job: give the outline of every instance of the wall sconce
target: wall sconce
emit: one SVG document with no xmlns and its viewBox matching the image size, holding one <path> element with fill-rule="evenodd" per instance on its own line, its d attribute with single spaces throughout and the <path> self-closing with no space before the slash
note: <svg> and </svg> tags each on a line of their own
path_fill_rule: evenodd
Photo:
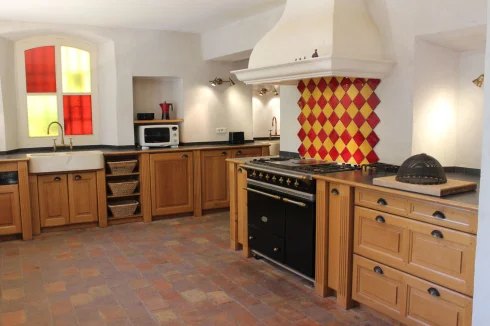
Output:
<svg viewBox="0 0 490 326">
<path fill-rule="evenodd" d="M 481 74 L 477 79 L 473 80 L 473 83 L 478 87 L 482 87 L 482 86 L 484 82 L 484 74 Z"/>
<path fill-rule="evenodd" d="M 259 91 L 259 95 L 262 96 L 270 92 L 272 92 L 274 96 L 278 96 L 279 94 L 276 88 L 271 89 L 273 90 L 268 90 L 267 88 L 263 88 Z"/>
<path fill-rule="evenodd" d="M 229 83 L 230 83 L 230 87 L 235 85 L 235 83 L 230 77 L 229 80 L 223 80 L 220 78 L 216 77 L 214 80 L 210 81 L 209 81 L 212 86 L 222 85 L 224 82 Z"/>
</svg>

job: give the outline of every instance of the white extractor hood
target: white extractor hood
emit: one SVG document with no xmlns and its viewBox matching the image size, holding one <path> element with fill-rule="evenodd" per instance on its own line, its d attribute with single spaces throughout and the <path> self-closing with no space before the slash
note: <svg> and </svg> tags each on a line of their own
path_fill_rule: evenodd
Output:
<svg viewBox="0 0 490 326">
<path fill-rule="evenodd" d="M 386 60 L 380 34 L 367 9 L 365 0 L 288 0 L 283 15 L 279 21 L 259 42 L 254 48 L 250 58 L 248 69 L 233 71 L 237 78 L 247 84 L 295 84 L 299 79 L 333 76 L 368 78 L 382 78 L 389 74 L 395 62 Z M 311 58 L 317 48 L 319 57 Z"/>
</svg>

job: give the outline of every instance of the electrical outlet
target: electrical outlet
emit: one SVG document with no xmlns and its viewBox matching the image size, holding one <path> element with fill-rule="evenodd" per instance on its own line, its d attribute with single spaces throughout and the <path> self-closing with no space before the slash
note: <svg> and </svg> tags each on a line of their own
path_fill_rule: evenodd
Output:
<svg viewBox="0 0 490 326">
<path fill-rule="evenodd" d="M 223 127 L 219 128 L 216 128 L 216 132 L 217 134 L 221 134 L 226 133 L 226 131 L 227 129 Z"/>
</svg>

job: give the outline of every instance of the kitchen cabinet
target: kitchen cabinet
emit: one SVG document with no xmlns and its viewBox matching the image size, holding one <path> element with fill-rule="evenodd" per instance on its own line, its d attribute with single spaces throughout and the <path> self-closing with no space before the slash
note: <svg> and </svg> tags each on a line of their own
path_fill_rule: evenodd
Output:
<svg viewBox="0 0 490 326">
<path fill-rule="evenodd" d="M 21 233 L 22 231 L 21 217 L 19 201 L 19 192 L 18 185 L 5 185 L 0 187 L 0 235 L 14 234 Z"/>
<path fill-rule="evenodd" d="M 150 159 L 151 188 L 152 208 L 152 216 L 192 212 L 194 209 L 194 185 L 193 162 L 193 152 L 177 152 L 173 153 L 151 154 Z"/>
<path fill-rule="evenodd" d="M 201 191 L 202 201 L 202 209 L 212 209 L 228 207 L 230 201 L 228 165 L 226 161 L 227 158 L 231 157 L 231 150 L 212 150 L 210 151 L 201 151 L 201 183 L 202 187 Z"/>
<path fill-rule="evenodd" d="M 67 183 L 68 175 L 66 174 L 57 174 L 55 175 L 48 175 L 38 176 L 39 215 L 40 217 L 41 227 L 48 227 L 65 225 L 69 223 L 70 215 L 68 193 L 68 181 Z"/>
<path fill-rule="evenodd" d="M 74 173 L 68 174 L 68 190 L 69 198 L 70 224 L 79 223 L 93 222 L 97 221 L 98 212 L 97 201 L 97 177 L 95 172 L 88 172 L 84 173 Z"/>
<path fill-rule="evenodd" d="M 232 157 L 235 158 L 239 158 L 254 157 L 263 156 L 263 149 L 260 147 L 253 147 L 251 148 L 247 148 L 233 149 L 232 152 Z M 268 148 L 267 146 L 267 150 L 268 152 Z"/>
</svg>

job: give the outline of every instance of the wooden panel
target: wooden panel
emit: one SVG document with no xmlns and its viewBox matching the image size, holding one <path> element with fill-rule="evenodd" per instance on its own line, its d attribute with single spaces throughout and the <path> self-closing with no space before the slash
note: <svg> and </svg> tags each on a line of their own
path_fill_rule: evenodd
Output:
<svg viewBox="0 0 490 326">
<path fill-rule="evenodd" d="M 468 297 L 414 277 L 406 276 L 406 282 L 408 286 L 407 307 L 407 323 L 419 325 L 433 325 L 456 326 L 464 326 L 471 325 L 472 311 L 472 299 Z M 427 291 L 432 288 L 439 292 L 439 296 L 433 296 Z"/>
<path fill-rule="evenodd" d="M 20 206 L 19 189 L 18 185 L 5 185 L 0 187 L 0 235 L 17 234 L 22 233 L 22 227 Z"/>
<path fill-rule="evenodd" d="M 352 233 L 354 224 L 353 217 L 353 195 L 352 188 L 346 185 L 333 183 L 329 184 L 328 231 L 328 287 L 337 291 L 337 304 L 346 309 L 352 308 L 351 289 L 352 263 L 352 254 L 353 250 L 352 243 Z"/>
<path fill-rule="evenodd" d="M 262 149 L 262 151 L 261 155 L 264 156 L 269 156 L 270 154 L 270 146 L 266 146 L 262 147 L 261 151 Z"/>
<path fill-rule="evenodd" d="M 192 152 L 180 152 L 178 153 L 150 154 L 151 180 L 152 212 L 154 216 L 189 212 L 193 212 L 194 208 L 194 199 L 193 156 Z"/>
<path fill-rule="evenodd" d="M 426 222 L 474 234 L 477 234 L 478 216 L 477 212 L 461 209 L 454 208 L 449 206 L 441 205 L 420 201 L 416 201 L 412 200 L 410 203 L 410 211 L 409 216 L 420 221 Z"/>
<path fill-rule="evenodd" d="M 355 211 L 354 244 L 354 252 L 377 260 L 384 259 L 379 256 L 385 256 L 403 263 L 406 259 L 409 248 L 409 242 L 410 234 L 409 230 L 405 228 L 405 219 L 368 209 L 356 206 Z"/>
<path fill-rule="evenodd" d="M 97 180 L 97 188 L 98 204 L 97 202 L 98 208 L 98 227 L 104 228 L 108 226 L 107 217 L 108 219 L 107 206 L 107 198 L 106 179 L 105 170 L 100 170 L 96 172 Z"/>
<path fill-rule="evenodd" d="M 83 173 L 72 173 L 68 174 L 68 190 L 69 198 L 70 220 L 71 224 L 94 222 L 98 220 L 97 193 L 97 176 L 95 172 L 87 172 Z"/>
<path fill-rule="evenodd" d="M 474 265 L 476 245 L 476 236 L 465 233 L 405 218 L 360 207 L 356 207 L 355 248 L 355 252 L 368 258 L 376 260 L 393 267 L 468 295 L 473 296 Z M 373 225 L 377 216 L 381 216 L 385 219 L 385 223 L 379 224 L 377 228 L 383 228 L 385 232 L 370 232 L 370 228 L 362 230 L 367 225 Z M 396 233 L 400 233 L 399 240 L 396 240 Z M 375 239 L 376 235 L 383 239 Z M 400 247 L 398 251 L 393 248 Z M 436 238 L 440 235 L 444 238 Z"/>
<path fill-rule="evenodd" d="M 355 300 L 379 311 L 405 324 L 412 325 L 436 325 L 467 326 L 471 325 L 472 302 L 471 298 L 445 288 L 383 265 L 354 254 L 353 296 Z M 375 268 L 380 268 L 376 274 Z"/>
<path fill-rule="evenodd" d="M 151 194 L 151 184 L 150 161 L 150 155 L 145 153 L 140 155 L 139 161 L 140 181 L 140 200 L 141 210 L 143 214 L 145 224 L 146 223 L 150 223 L 152 220 Z"/>
<path fill-rule="evenodd" d="M 69 209 L 67 175 L 65 174 L 60 174 L 56 175 L 44 175 L 38 177 L 39 202 L 41 225 L 41 227 L 46 227 L 64 225 L 69 223 Z"/>
<path fill-rule="evenodd" d="M 238 194 L 237 181 L 237 168 L 236 164 L 232 162 L 228 162 L 229 185 L 230 193 L 230 245 L 231 249 L 235 251 L 239 249 L 238 218 L 238 214 L 237 199 Z"/>
<path fill-rule="evenodd" d="M 353 299 L 377 310 L 397 320 L 402 320 L 406 310 L 406 286 L 403 281 L 403 277 L 402 273 L 375 262 L 363 258 L 354 254 L 353 271 L 353 280 L 352 291 Z M 375 272 L 375 268 L 380 268 L 380 274 Z"/>
<path fill-rule="evenodd" d="M 29 187 L 31 206 L 32 223 L 33 235 L 39 235 L 41 232 L 41 226 L 39 212 L 39 208 L 38 187 L 37 176 L 35 175 L 29 175 Z"/>
<path fill-rule="evenodd" d="M 212 209 L 229 207 L 230 203 L 229 186 L 229 174 L 226 159 L 232 155 L 228 150 L 215 150 L 211 151 L 201 151 L 201 183 L 202 209 Z"/>
<path fill-rule="evenodd" d="M 407 216 L 409 211 L 409 204 L 407 199 L 386 193 L 367 189 L 360 188 L 356 188 L 356 199 L 355 201 L 356 205 L 379 210 L 385 212 L 396 214 L 403 216 Z"/>
<path fill-rule="evenodd" d="M 328 208 L 329 198 L 329 187 L 328 183 L 322 180 L 317 180 L 316 199 L 316 232 L 315 265 L 315 292 L 320 296 L 325 297 L 331 294 L 328 288 L 328 254 L 329 234 L 328 230 L 329 224 L 329 212 Z"/>
<path fill-rule="evenodd" d="M 18 177 L 19 181 L 18 186 L 20 202 L 20 209 L 22 225 L 22 236 L 23 240 L 32 240 L 32 229 L 31 202 L 30 197 L 29 186 L 28 165 L 28 161 L 20 161 L 17 163 Z"/>
<path fill-rule="evenodd" d="M 232 157 L 235 158 L 255 157 L 258 157 L 262 155 L 262 148 L 260 147 L 252 147 L 250 148 L 244 148 L 236 149 L 232 150 Z"/>
<path fill-rule="evenodd" d="M 18 164 L 23 163 L 28 164 L 25 162 L 14 162 L 10 163 L 4 163 L 0 164 L 0 172 L 13 172 L 18 171 Z"/>
<path fill-rule="evenodd" d="M 248 192 L 244 189 L 247 185 L 247 171 L 239 166 L 236 168 L 237 172 L 237 220 L 237 224 L 238 243 L 243 244 L 248 238 L 248 206 L 247 202 L 248 198 Z"/>
<path fill-rule="evenodd" d="M 201 151 L 196 149 L 193 153 L 193 157 L 194 167 L 193 166 L 194 176 L 194 216 L 198 217 L 202 216 L 202 187 L 201 185 L 202 181 L 201 170 L 200 166 L 201 162 Z"/>
</svg>

